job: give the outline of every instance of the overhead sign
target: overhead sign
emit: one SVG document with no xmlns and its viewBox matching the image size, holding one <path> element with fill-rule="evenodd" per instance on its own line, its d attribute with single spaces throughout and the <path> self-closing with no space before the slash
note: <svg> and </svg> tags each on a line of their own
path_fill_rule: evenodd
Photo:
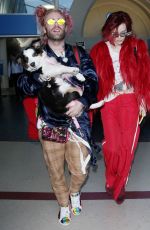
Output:
<svg viewBox="0 0 150 230">
<path fill-rule="evenodd" d="M 0 14 L 0 37 L 26 37 L 37 36 L 38 34 L 36 19 L 36 17 L 35 15 L 21 14 Z"/>
</svg>

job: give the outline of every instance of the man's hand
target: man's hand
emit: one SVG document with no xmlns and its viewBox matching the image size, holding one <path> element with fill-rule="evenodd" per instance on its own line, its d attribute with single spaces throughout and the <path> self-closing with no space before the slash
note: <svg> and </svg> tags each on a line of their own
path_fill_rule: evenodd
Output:
<svg viewBox="0 0 150 230">
<path fill-rule="evenodd" d="M 71 117 L 76 117 L 80 116 L 83 110 L 84 106 L 81 102 L 77 100 L 74 100 L 72 101 L 68 104 L 67 104 L 66 108 L 69 110 L 66 112 L 66 116 L 67 115 Z"/>
</svg>

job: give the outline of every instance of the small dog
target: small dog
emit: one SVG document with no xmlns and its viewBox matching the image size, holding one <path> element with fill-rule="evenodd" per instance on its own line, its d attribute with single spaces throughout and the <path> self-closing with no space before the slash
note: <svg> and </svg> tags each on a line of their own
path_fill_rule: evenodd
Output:
<svg viewBox="0 0 150 230">
<path fill-rule="evenodd" d="M 78 80 L 82 82 L 86 80 L 85 79 L 84 76 L 80 73 L 79 72 L 79 68 L 75 67 L 69 67 L 57 62 L 57 60 L 53 57 L 48 57 L 46 53 L 40 44 L 40 41 L 34 41 L 31 45 L 31 46 L 25 49 L 19 57 L 19 60 L 27 71 L 32 72 L 37 71 L 37 69 L 40 73 L 41 79 L 46 79 L 46 83 L 45 86 L 43 86 L 39 92 L 39 96 L 41 99 L 44 105 L 51 111 L 55 113 L 61 114 L 67 112 L 66 105 L 73 100 L 78 99 L 83 93 L 83 87 L 75 86 L 75 85 L 71 83 L 70 78 L 71 76 L 75 76 Z"/>
</svg>

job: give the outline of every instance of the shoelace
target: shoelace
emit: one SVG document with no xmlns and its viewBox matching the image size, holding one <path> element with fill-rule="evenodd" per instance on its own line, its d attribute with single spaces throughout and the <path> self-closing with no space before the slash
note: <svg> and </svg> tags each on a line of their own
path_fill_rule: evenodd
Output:
<svg viewBox="0 0 150 230">
<path fill-rule="evenodd" d="M 80 207 L 81 206 L 80 203 L 80 197 L 79 193 L 75 193 L 77 194 L 71 194 L 71 202 L 72 208 Z"/>
</svg>

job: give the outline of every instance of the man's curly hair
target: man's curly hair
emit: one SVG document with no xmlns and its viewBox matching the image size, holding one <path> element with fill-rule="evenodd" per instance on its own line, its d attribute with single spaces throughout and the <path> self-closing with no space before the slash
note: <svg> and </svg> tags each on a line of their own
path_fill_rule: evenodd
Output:
<svg viewBox="0 0 150 230">
<path fill-rule="evenodd" d="M 52 12 L 56 12 L 60 13 L 65 20 L 66 22 L 67 30 L 67 34 L 70 34 L 72 30 L 73 24 L 72 18 L 68 11 L 65 9 L 46 9 L 46 8 L 42 6 L 38 6 L 35 11 L 35 14 L 38 20 L 40 27 L 44 27 L 45 25 L 45 20 L 44 20 L 46 15 Z"/>
</svg>

